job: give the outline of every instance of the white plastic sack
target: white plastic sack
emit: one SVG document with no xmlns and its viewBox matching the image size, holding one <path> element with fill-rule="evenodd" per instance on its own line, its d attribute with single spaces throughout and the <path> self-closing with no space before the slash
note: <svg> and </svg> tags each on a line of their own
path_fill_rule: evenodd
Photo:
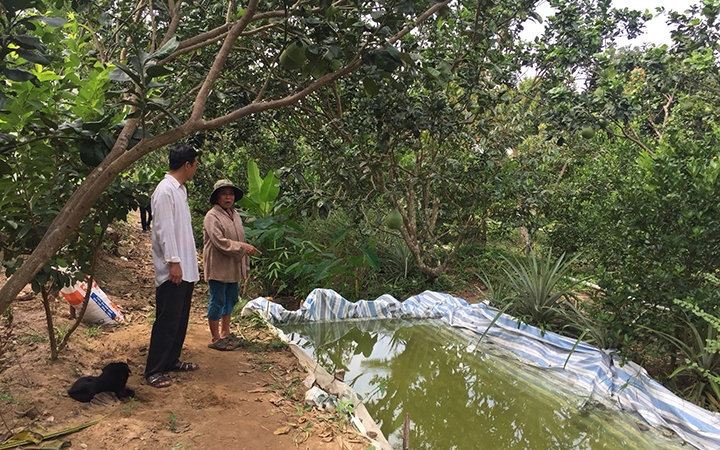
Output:
<svg viewBox="0 0 720 450">
<path fill-rule="evenodd" d="M 337 396 L 328 393 L 316 386 L 314 386 L 306 392 L 305 398 L 306 404 L 314 406 L 321 410 L 327 410 L 331 411 L 335 410 L 338 405 L 338 400 Z"/>
<path fill-rule="evenodd" d="M 99 287 L 94 280 L 90 297 L 83 319 L 84 322 L 95 325 L 101 325 L 124 322 L 124 316 L 117 307 Z M 76 311 L 80 312 L 87 290 L 87 281 L 79 281 L 72 287 L 63 287 L 60 292 L 63 296 Z"/>
</svg>

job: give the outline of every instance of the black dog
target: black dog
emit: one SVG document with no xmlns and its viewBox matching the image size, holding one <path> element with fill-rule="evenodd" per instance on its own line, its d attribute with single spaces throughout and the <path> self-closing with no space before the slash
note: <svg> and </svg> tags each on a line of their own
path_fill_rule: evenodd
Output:
<svg viewBox="0 0 720 450">
<path fill-rule="evenodd" d="M 135 392 L 131 389 L 127 388 L 126 385 L 130 372 L 128 364 L 124 363 L 110 363 L 103 368 L 100 376 L 87 376 L 77 379 L 73 384 L 68 391 L 69 396 L 74 399 L 81 402 L 90 402 L 97 393 L 104 392 L 112 392 L 116 394 L 119 399 L 135 396 Z"/>
</svg>

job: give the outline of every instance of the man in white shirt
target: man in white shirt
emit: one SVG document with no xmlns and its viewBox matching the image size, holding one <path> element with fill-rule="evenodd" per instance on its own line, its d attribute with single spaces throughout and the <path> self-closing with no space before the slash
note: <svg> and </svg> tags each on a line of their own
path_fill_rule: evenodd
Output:
<svg viewBox="0 0 720 450">
<path fill-rule="evenodd" d="M 164 374 L 169 371 L 191 371 L 199 368 L 196 364 L 180 361 L 180 355 L 186 334 L 194 285 L 199 279 L 197 256 L 185 183 L 193 178 L 198 164 L 198 154 L 194 148 L 183 143 L 170 149 L 169 160 L 169 171 L 153 192 L 151 199 L 151 206 L 153 213 L 152 244 L 152 253 L 155 271 L 156 301 L 156 316 L 153 326 L 144 376 L 150 386 L 160 388 L 170 386 L 170 381 Z"/>
</svg>

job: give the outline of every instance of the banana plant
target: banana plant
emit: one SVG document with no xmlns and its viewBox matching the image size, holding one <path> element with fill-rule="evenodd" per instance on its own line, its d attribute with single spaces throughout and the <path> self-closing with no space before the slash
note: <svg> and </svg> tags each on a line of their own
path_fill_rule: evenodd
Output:
<svg viewBox="0 0 720 450">
<path fill-rule="evenodd" d="M 249 160 L 247 164 L 248 190 L 238 203 L 249 215 L 259 218 L 267 218 L 275 213 L 275 203 L 280 191 L 279 185 L 280 181 L 275 175 L 273 171 L 269 171 L 265 177 L 261 179 L 257 163 L 253 160 Z"/>
</svg>

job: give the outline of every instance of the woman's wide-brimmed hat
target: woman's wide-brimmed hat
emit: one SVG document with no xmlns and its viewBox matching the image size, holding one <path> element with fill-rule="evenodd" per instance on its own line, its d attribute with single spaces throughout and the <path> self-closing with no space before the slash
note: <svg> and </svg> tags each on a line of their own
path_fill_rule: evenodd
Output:
<svg viewBox="0 0 720 450">
<path fill-rule="evenodd" d="M 210 196 L 210 204 L 217 204 L 217 200 L 218 192 L 221 188 L 228 187 L 233 188 L 235 196 L 235 202 L 239 201 L 244 195 L 243 191 L 234 185 L 233 182 L 227 179 L 222 179 L 217 181 L 214 185 L 213 191 Z"/>
</svg>

